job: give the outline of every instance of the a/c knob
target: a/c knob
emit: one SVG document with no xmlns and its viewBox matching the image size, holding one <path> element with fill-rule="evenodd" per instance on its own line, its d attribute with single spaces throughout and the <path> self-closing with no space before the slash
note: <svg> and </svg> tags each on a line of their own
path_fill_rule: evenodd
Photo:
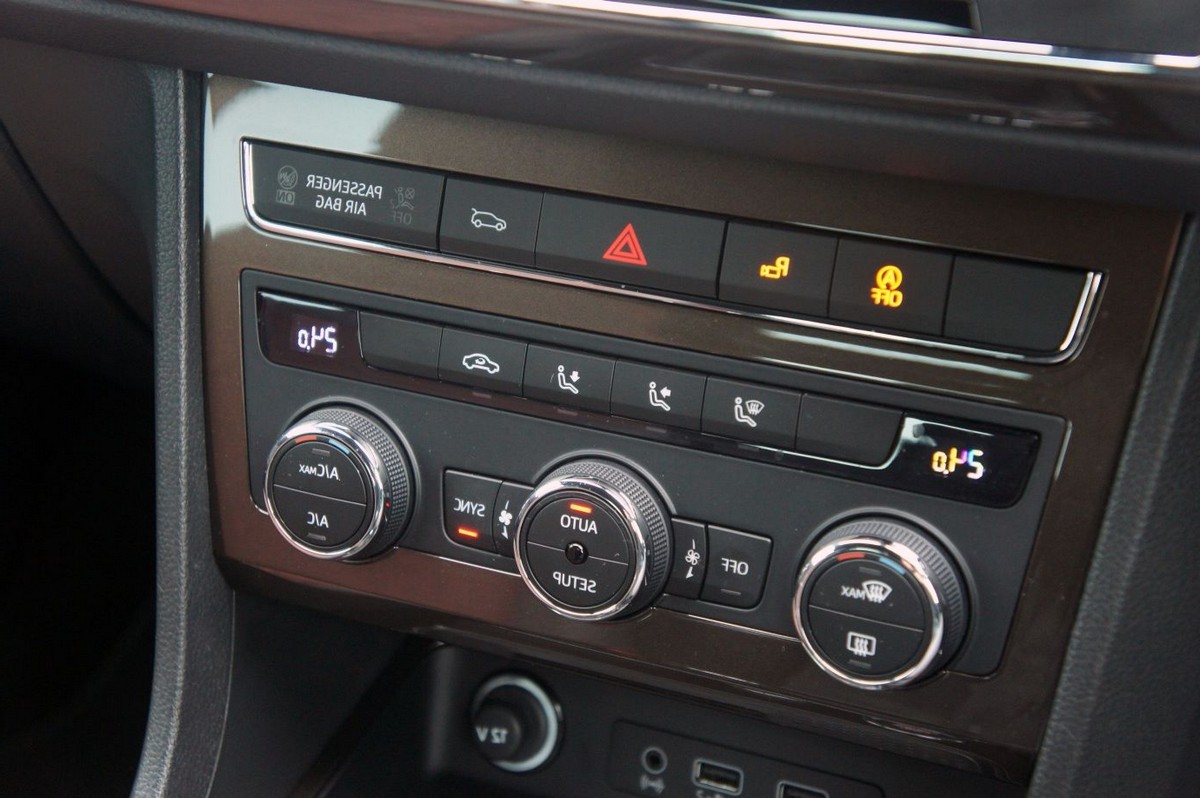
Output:
<svg viewBox="0 0 1200 798">
<path fill-rule="evenodd" d="M 265 498 L 270 518 L 285 540 L 302 552 L 321 559 L 365 559 L 388 549 L 404 531 L 412 505 L 411 468 L 401 446 L 384 423 L 355 408 L 332 406 L 308 414 L 281 435 L 268 457 Z"/>
</svg>

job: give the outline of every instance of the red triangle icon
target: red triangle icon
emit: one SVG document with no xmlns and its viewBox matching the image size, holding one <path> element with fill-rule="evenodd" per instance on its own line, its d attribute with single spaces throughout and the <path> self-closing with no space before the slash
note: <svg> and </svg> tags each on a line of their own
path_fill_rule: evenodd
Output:
<svg viewBox="0 0 1200 798">
<path fill-rule="evenodd" d="M 647 266 L 647 261 L 633 226 L 630 222 L 623 229 L 610 246 L 603 256 L 604 260 L 640 266 Z"/>
</svg>

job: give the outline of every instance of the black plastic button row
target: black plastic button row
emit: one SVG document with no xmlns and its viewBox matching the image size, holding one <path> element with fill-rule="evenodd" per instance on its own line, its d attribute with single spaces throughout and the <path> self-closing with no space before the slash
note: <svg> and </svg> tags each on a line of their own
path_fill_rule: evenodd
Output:
<svg viewBox="0 0 1200 798">
<path fill-rule="evenodd" d="M 769 538 L 681 519 L 672 520 L 674 560 L 666 589 L 666 593 L 739 608 L 755 607 L 761 599 L 769 566 L 772 544 Z M 512 539 L 518 511 L 533 491 L 528 485 L 447 469 L 443 481 L 443 514 L 445 535 L 456 544 L 513 557 Z M 616 520 L 597 506 L 597 532 L 589 541 L 586 574 L 598 592 L 595 597 L 575 596 L 575 580 L 558 586 L 563 598 L 577 604 L 581 598 L 596 598 L 596 604 L 612 595 L 625 578 L 630 552 Z M 552 521 L 557 517 L 552 506 L 541 513 L 529 531 L 530 554 L 547 574 L 555 570 L 584 573 L 579 567 L 568 568 L 563 553 L 573 537 Z"/>
<path fill-rule="evenodd" d="M 845 321 L 883 330 L 900 330 L 1032 352 L 1055 352 L 1068 340 L 1086 280 L 1083 272 L 1011 262 L 894 243 L 815 233 L 789 228 L 733 222 L 729 223 L 717 294 L 721 300 L 763 308 Z"/>
<path fill-rule="evenodd" d="M 1085 278 L 1084 272 L 1018 263 L 884 241 L 832 235 L 794 227 L 748 223 L 677 210 L 554 193 L 526 187 L 444 175 L 384 162 L 254 143 L 254 211 L 267 220 L 616 283 L 726 301 L 761 309 L 850 322 L 877 329 L 905 331 L 1024 351 L 1055 352 L 1066 342 L 1076 318 Z"/>
<path fill-rule="evenodd" d="M 793 450 L 816 456 L 874 466 L 884 463 L 893 450 L 902 417 L 901 411 L 811 394 L 802 394 L 750 384 L 709 377 L 707 382 L 703 418 L 703 431 L 762 445 Z"/>
<path fill-rule="evenodd" d="M 372 367 L 527 397 L 607 414 L 615 362 L 611 359 L 535 345 L 510 339 L 363 312 L 360 316 L 361 343 L 364 360 Z"/>
<path fill-rule="evenodd" d="M 901 418 L 900 411 L 821 396 L 788 391 L 645 364 L 624 361 L 454 329 L 363 312 L 360 323 L 364 358 L 370 366 L 468 385 L 590 411 L 618 415 L 667 426 L 697 430 L 750 443 L 798 451 L 823 457 L 872 465 L 882 464 L 892 451 Z"/>
</svg>

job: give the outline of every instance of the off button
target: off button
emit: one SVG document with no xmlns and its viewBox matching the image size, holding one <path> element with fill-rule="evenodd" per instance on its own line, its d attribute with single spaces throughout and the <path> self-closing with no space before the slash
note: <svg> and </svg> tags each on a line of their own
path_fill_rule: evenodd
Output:
<svg viewBox="0 0 1200 798">
<path fill-rule="evenodd" d="M 709 563 L 701 596 L 703 600 L 740 608 L 750 608 L 759 603 L 763 591 L 770 558 L 772 542 L 767 538 L 712 526 L 708 530 Z"/>
</svg>

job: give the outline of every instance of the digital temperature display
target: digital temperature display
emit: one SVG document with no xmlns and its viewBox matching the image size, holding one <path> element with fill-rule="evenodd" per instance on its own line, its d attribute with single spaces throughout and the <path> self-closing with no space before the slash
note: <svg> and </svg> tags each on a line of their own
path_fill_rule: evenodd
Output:
<svg viewBox="0 0 1200 798">
<path fill-rule="evenodd" d="M 995 507 L 1010 506 L 1019 499 L 1034 464 L 1040 437 L 1034 432 L 982 424 L 967 426 L 957 422 L 942 423 L 936 420 L 908 415 L 904 422 L 897 451 L 883 479 L 900 488 Z"/>
<path fill-rule="evenodd" d="M 933 452 L 931 459 L 931 468 L 933 472 L 942 475 L 949 475 L 958 472 L 964 473 L 967 479 L 977 480 L 983 478 L 986 473 L 986 469 L 983 462 L 985 452 L 980 449 L 972 449 L 951 447 L 947 450 L 940 450 Z"/>
<path fill-rule="evenodd" d="M 259 293 L 259 325 L 265 351 L 272 360 L 287 365 L 311 368 L 326 368 L 315 363 L 325 362 L 338 373 L 359 363 L 357 312 L 350 309 L 266 293 Z"/>
<path fill-rule="evenodd" d="M 293 319 L 293 333 L 291 337 L 291 342 L 294 349 L 305 354 L 314 354 L 326 357 L 336 357 L 340 351 L 339 338 L 339 325 L 323 319 L 317 319 L 297 314 Z"/>
</svg>

